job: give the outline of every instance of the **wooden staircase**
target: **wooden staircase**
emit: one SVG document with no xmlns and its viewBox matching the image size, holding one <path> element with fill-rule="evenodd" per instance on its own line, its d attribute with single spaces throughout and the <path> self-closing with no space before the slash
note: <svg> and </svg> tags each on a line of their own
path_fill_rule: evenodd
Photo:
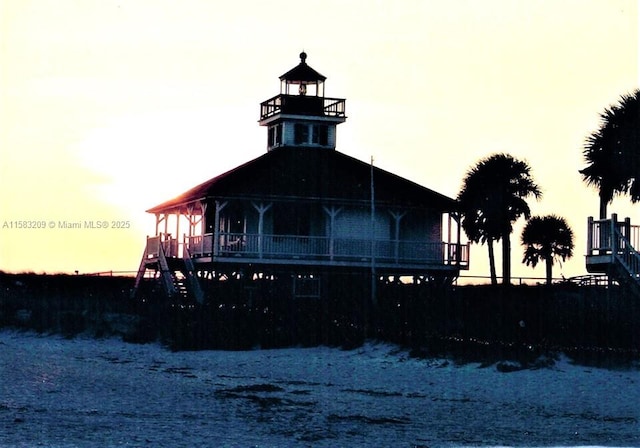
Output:
<svg viewBox="0 0 640 448">
<path fill-rule="evenodd" d="M 174 272 L 172 276 L 173 296 L 181 298 L 185 301 L 188 301 L 190 298 L 190 293 L 186 279 L 179 270 L 178 272 Z"/>
<path fill-rule="evenodd" d="M 613 252 L 614 261 L 611 272 L 611 276 L 617 280 L 622 285 L 633 291 L 636 295 L 640 296 L 640 256 L 633 246 L 629 242 L 626 237 L 622 235 L 618 229 L 615 229 L 615 236 L 621 247 Z"/>
<path fill-rule="evenodd" d="M 204 300 L 204 294 L 195 271 L 194 265 L 185 246 L 182 257 L 171 256 L 172 240 L 163 241 L 162 236 L 148 237 L 147 242 L 138 271 L 131 297 L 135 298 L 148 270 L 155 271 L 154 278 L 158 279 L 167 297 L 172 300 L 179 300 L 184 303 L 192 301 L 202 304 Z"/>
</svg>

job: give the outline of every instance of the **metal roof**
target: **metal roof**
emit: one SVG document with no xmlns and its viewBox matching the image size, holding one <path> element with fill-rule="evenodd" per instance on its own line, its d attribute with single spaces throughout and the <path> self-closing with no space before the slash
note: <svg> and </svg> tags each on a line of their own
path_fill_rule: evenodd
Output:
<svg viewBox="0 0 640 448">
<path fill-rule="evenodd" d="M 282 80 L 295 83 L 295 81 L 310 82 L 324 82 L 327 78 L 306 64 L 306 53 L 302 52 L 300 55 L 301 61 L 298 65 L 281 76 L 280 77 L 281 82 Z"/>
<path fill-rule="evenodd" d="M 236 197 L 257 200 L 295 200 L 332 201 L 349 203 L 356 202 L 367 203 L 371 196 L 371 168 L 369 164 L 334 150 L 319 148 L 286 147 L 274 150 L 198 185 L 175 198 L 151 208 L 146 212 L 153 213 L 167 213 L 186 212 L 187 205 L 216 198 Z M 377 205 L 426 207 L 444 211 L 453 211 L 456 207 L 455 200 L 408 180 L 374 166 L 373 173 L 375 192 L 375 201 Z"/>
</svg>

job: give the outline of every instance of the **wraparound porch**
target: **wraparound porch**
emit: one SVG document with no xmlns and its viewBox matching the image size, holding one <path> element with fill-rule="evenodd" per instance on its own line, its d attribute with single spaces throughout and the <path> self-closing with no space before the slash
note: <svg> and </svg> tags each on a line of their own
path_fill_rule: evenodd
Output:
<svg viewBox="0 0 640 448">
<path fill-rule="evenodd" d="M 196 262 L 201 261 L 258 262 L 267 264 L 271 263 L 340 265 L 346 263 L 367 266 L 372 263 L 392 265 L 430 268 L 447 267 L 459 269 L 468 269 L 469 257 L 469 244 L 457 244 L 441 242 L 431 243 L 416 241 L 352 239 L 312 236 L 230 233 L 220 232 L 216 238 L 213 234 L 185 236 L 182 243 L 168 235 L 162 235 L 147 238 L 147 258 L 152 259 L 158 257 L 161 244 L 166 257 L 189 258 Z"/>
</svg>

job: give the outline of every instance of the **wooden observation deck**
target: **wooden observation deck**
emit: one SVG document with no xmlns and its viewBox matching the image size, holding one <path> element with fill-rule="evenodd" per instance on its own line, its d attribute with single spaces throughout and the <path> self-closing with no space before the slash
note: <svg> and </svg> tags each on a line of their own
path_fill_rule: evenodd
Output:
<svg viewBox="0 0 640 448">
<path fill-rule="evenodd" d="M 619 222 L 617 215 L 613 214 L 610 219 L 596 220 L 589 216 L 588 221 L 586 267 L 588 272 L 608 274 L 610 280 L 614 280 L 633 289 L 636 293 L 640 294 L 640 256 L 636 249 L 640 244 L 640 226 L 632 225 L 629 218 Z"/>
</svg>

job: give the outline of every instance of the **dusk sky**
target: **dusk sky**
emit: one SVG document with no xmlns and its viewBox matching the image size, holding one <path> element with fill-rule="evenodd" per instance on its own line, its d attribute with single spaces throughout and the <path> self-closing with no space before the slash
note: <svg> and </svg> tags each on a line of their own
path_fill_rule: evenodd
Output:
<svg viewBox="0 0 640 448">
<path fill-rule="evenodd" d="M 279 76 L 297 64 L 301 50 L 308 52 L 307 63 L 327 77 L 326 96 L 346 98 L 348 120 L 338 127 L 337 150 L 367 162 L 373 156 L 377 166 L 452 197 L 457 196 L 465 172 L 481 158 L 500 151 L 528 161 L 543 192 L 541 201 L 529 201 L 533 214 L 557 214 L 566 218 L 576 235 L 575 258 L 554 270 L 554 276 L 583 275 L 587 216 L 598 214 L 598 195 L 579 178 L 584 140 L 599 125 L 599 112 L 639 86 L 639 9 L 637 0 L 481 0 L 240 1 L 182 0 L 11 0 L 0 2 L 0 271 L 64 272 L 136 271 L 146 238 L 155 231 L 154 220 L 145 210 L 266 151 L 266 129 L 258 126 L 259 103 L 279 93 Z M 512 276 L 544 277 L 543 265 L 534 270 L 523 265 L 519 237 L 523 220 L 512 234 Z M 129 229 L 60 229 L 59 221 L 130 222 Z M 619 197 L 608 209 L 640 225 L 640 206 Z M 486 246 L 472 246 L 470 275 L 488 275 Z M 35 221 L 47 223 L 43 229 L 16 229 L 14 222 Z"/>
</svg>

